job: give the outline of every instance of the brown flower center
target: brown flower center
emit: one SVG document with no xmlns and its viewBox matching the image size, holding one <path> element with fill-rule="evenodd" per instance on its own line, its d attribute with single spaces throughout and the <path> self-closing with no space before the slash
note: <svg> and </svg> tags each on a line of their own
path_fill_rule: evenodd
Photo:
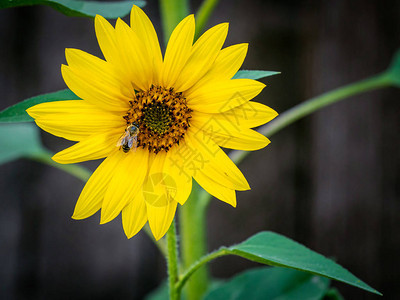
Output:
<svg viewBox="0 0 400 300">
<path fill-rule="evenodd" d="M 168 89 L 158 86 L 153 86 L 147 91 L 140 91 L 135 94 L 135 98 L 129 102 L 131 107 L 123 118 L 126 119 L 127 127 L 133 124 L 138 127 L 137 140 L 137 147 L 147 148 L 151 152 L 157 153 L 161 151 L 167 151 L 175 144 L 179 144 L 179 141 L 183 139 L 186 132 L 190 125 L 189 121 L 191 117 L 192 110 L 187 107 L 186 98 L 180 93 L 174 92 L 173 88 Z"/>
</svg>

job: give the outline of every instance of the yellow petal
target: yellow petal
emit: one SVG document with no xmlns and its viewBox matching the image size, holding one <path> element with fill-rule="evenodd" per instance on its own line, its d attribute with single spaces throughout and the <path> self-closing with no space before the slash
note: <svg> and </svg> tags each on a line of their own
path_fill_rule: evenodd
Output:
<svg viewBox="0 0 400 300">
<path fill-rule="evenodd" d="M 116 149 L 116 142 L 121 134 L 121 130 L 114 130 L 103 133 L 97 134 L 97 133 L 91 136 L 64 150 L 59 152 L 52 157 L 53 160 L 57 162 L 62 164 L 77 163 L 85 161 L 98 159 L 103 158 L 107 156 Z"/>
<path fill-rule="evenodd" d="M 189 90 L 194 90 L 212 81 L 217 80 L 217 81 L 224 80 L 228 80 L 232 78 L 237 72 L 243 63 L 247 53 L 248 48 L 248 44 L 244 43 L 230 46 L 221 50 L 218 55 L 208 72 Z"/>
<path fill-rule="evenodd" d="M 95 22 L 95 26 L 96 34 L 98 42 L 103 54 L 106 59 L 113 67 L 118 74 L 118 77 L 131 84 L 132 84 L 128 69 L 126 67 L 126 62 L 124 58 L 124 53 L 125 45 L 121 44 L 117 36 L 117 30 L 104 18 L 102 16 L 96 15 Z M 133 88 L 138 88 L 133 83 Z"/>
<path fill-rule="evenodd" d="M 196 132 L 192 127 L 189 128 L 193 130 L 187 132 L 185 136 L 185 144 L 179 147 L 180 151 L 177 152 L 183 156 L 184 156 L 185 162 L 184 169 L 195 174 L 193 176 L 200 170 L 208 176 L 220 184 L 228 188 L 238 190 L 248 190 L 250 188 L 245 178 L 241 172 L 225 153 L 221 149 L 205 132 L 201 131 Z"/>
<path fill-rule="evenodd" d="M 176 200 L 172 200 L 166 199 L 167 205 L 159 207 L 160 206 L 154 206 L 146 202 L 147 212 L 150 228 L 156 240 L 161 239 L 165 235 L 169 228 L 174 218 L 176 210 L 177 204 Z"/>
<path fill-rule="evenodd" d="M 203 131 L 211 137 L 219 146 L 232 149 L 244 150 L 248 151 L 261 149 L 269 144 L 270 142 L 265 136 L 255 131 L 240 125 L 234 123 L 235 120 L 229 120 L 222 114 L 208 114 L 197 112 L 193 112 L 191 122 L 194 129 L 199 132 Z"/>
<path fill-rule="evenodd" d="M 49 102 L 36 105 L 28 109 L 27 112 L 32 118 L 34 118 L 37 125 L 44 130 L 54 135 L 74 141 L 80 141 L 96 133 L 100 133 L 115 129 L 124 127 L 126 123 L 124 119 L 119 115 L 111 113 L 108 113 L 82 100 L 69 100 L 67 101 L 63 101 Z"/>
<path fill-rule="evenodd" d="M 166 170 L 171 170 L 171 174 L 178 174 L 179 178 L 179 181 L 184 181 L 187 183 L 191 182 L 193 175 L 196 170 L 196 164 L 192 160 L 196 161 L 197 157 L 201 158 L 200 157 L 200 153 L 194 149 L 190 148 L 184 138 L 179 143 L 179 145 L 176 145 L 169 150 L 166 161 L 169 164 L 165 166 Z M 201 162 L 201 159 L 198 160 Z"/>
<path fill-rule="evenodd" d="M 223 186 L 214 181 L 201 171 L 200 171 L 195 174 L 195 175 L 194 179 L 197 181 L 200 186 L 210 194 L 220 200 L 229 204 L 234 207 L 236 207 L 236 195 L 235 190 L 230 189 Z"/>
<path fill-rule="evenodd" d="M 84 189 L 82 191 L 75 207 L 74 213 L 72 217 L 74 219 L 83 219 L 89 217 L 98 211 L 101 207 L 103 201 L 104 195 L 110 181 L 113 176 L 116 167 L 124 156 L 120 154 L 124 154 L 120 151 L 116 151 L 114 154 L 106 158 L 95 171 L 91 176 L 85 185 Z"/>
<path fill-rule="evenodd" d="M 173 87 L 182 69 L 190 56 L 191 52 L 195 29 L 195 23 L 193 14 L 189 16 L 182 20 L 173 31 L 169 40 L 165 54 L 163 68 L 161 76 L 161 82 L 164 87 L 168 88 Z"/>
<path fill-rule="evenodd" d="M 248 79 L 232 79 L 234 80 L 229 80 L 210 83 L 201 87 L 186 95 L 189 107 L 193 110 L 208 113 L 221 113 L 234 108 L 247 102 L 259 94 L 265 86 L 264 84 L 254 80 Z"/>
<path fill-rule="evenodd" d="M 47 122 L 43 122 L 36 120 L 35 121 L 38 127 L 39 127 L 43 130 L 52 134 L 53 135 L 64 138 L 68 140 L 75 141 L 79 141 L 84 139 L 87 138 L 88 134 L 82 131 L 78 128 L 66 128 L 57 124 L 52 124 Z"/>
<path fill-rule="evenodd" d="M 267 146 L 271 141 L 263 135 L 253 130 L 249 129 L 244 129 L 239 132 L 232 132 L 228 135 L 221 134 L 217 133 L 217 134 L 213 133 L 211 137 L 215 143 L 222 147 L 232 149 L 248 151 L 252 151 L 261 149 Z"/>
<path fill-rule="evenodd" d="M 106 83 L 97 76 L 78 68 L 62 65 L 61 70 L 63 78 L 68 87 L 79 97 L 96 106 L 104 110 L 117 112 L 121 113 L 126 112 L 129 108 L 129 104 L 127 98 L 122 94 L 120 86 L 111 86 Z"/>
<path fill-rule="evenodd" d="M 174 85 L 175 91 L 185 91 L 196 83 L 210 68 L 210 67 L 214 62 L 226 38 L 228 30 L 228 23 L 223 23 L 213 27 L 204 33 L 196 42 L 193 46 L 192 52 L 189 58 L 181 72 Z"/>
<path fill-rule="evenodd" d="M 101 50 L 106 60 L 114 64 L 120 65 L 119 48 L 116 37 L 115 30 L 111 24 L 103 17 L 99 15 L 96 15 L 95 20 L 95 30 L 98 42 Z"/>
<path fill-rule="evenodd" d="M 270 121 L 275 118 L 278 114 L 276 111 L 267 106 L 263 104 L 251 101 L 249 101 L 241 105 L 230 110 L 226 111 L 219 115 L 214 117 L 225 119 L 236 126 L 250 128 L 262 125 Z"/>
<path fill-rule="evenodd" d="M 129 81 L 124 81 L 122 76 L 120 76 L 120 72 L 111 64 L 97 57 L 83 51 L 76 49 L 69 49 L 71 48 L 65 50 L 66 59 L 69 66 L 75 70 L 80 76 L 80 77 L 91 82 L 91 85 L 100 86 L 100 88 L 106 88 L 109 92 L 112 99 L 116 99 L 109 104 L 112 106 L 126 106 L 126 104 L 134 95 L 134 91 Z M 89 96 L 88 100 L 92 98 Z M 94 103 L 95 106 L 98 103 Z"/>
<path fill-rule="evenodd" d="M 157 155 L 153 153 L 149 155 L 149 169 L 145 180 L 142 187 L 142 191 L 145 201 L 149 203 L 154 206 L 165 206 L 168 204 L 165 202 L 166 197 L 165 195 L 169 192 L 170 186 L 176 188 L 175 184 L 174 179 L 169 177 L 163 170 L 166 156 L 166 152 L 161 152 L 157 154 Z"/>
<path fill-rule="evenodd" d="M 225 148 L 241 150 L 248 151 L 252 151 L 261 149 L 267 146 L 271 142 L 268 138 L 261 134 L 251 129 L 245 129 L 239 132 L 232 133 L 228 136 L 220 135 L 215 135 L 211 138 L 220 146 Z"/>
<path fill-rule="evenodd" d="M 139 192 L 147 173 L 148 161 L 148 151 L 138 148 L 135 152 L 133 151 L 127 152 L 115 170 L 115 173 L 106 191 L 102 207 L 101 216 L 101 224 L 106 223 L 117 217 L 123 208 L 135 198 L 137 193 Z"/>
<path fill-rule="evenodd" d="M 149 223 L 151 229 L 156 240 L 160 239 L 167 231 L 174 217 L 177 203 L 173 198 L 176 194 L 177 188 L 177 180 L 164 171 L 167 157 L 166 152 L 161 152 L 156 155 L 154 154 L 150 154 L 149 161 L 149 170 L 148 175 L 142 187 L 142 191 L 146 204 Z"/>
<path fill-rule="evenodd" d="M 143 43 L 147 50 L 146 51 L 148 54 L 150 59 L 148 63 L 152 64 L 153 70 L 153 81 L 158 85 L 158 78 L 160 70 L 162 63 L 162 55 L 157 35 L 152 23 L 144 12 L 138 7 L 134 5 L 132 9 L 130 17 L 132 29 Z"/>
<path fill-rule="evenodd" d="M 122 210 L 122 220 L 124 231 L 127 237 L 130 238 L 137 234 L 140 231 L 147 221 L 147 211 L 145 202 L 142 193 L 137 193 L 136 197 Z"/>
<path fill-rule="evenodd" d="M 173 199 L 182 205 L 186 202 L 191 192 L 192 188 L 192 176 L 187 176 L 184 171 L 180 167 L 184 162 L 180 160 L 179 154 L 177 156 L 178 147 L 173 147 L 167 154 L 164 166 L 164 173 L 168 174 L 169 178 L 173 179 L 173 184 L 169 184 L 171 188 L 171 194 Z"/>
<path fill-rule="evenodd" d="M 153 77 L 153 70 L 149 54 L 147 53 L 143 43 L 138 37 L 136 33 L 122 20 L 118 18 L 115 29 L 118 42 L 121 48 L 120 53 L 126 72 L 135 88 L 141 90 L 148 90 L 152 83 Z"/>
</svg>

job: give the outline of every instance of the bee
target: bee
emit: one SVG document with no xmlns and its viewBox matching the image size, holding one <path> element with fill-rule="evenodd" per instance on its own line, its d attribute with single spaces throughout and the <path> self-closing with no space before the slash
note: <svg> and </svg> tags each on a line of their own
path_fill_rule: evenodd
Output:
<svg viewBox="0 0 400 300">
<path fill-rule="evenodd" d="M 139 125 L 135 123 L 132 123 L 126 127 L 125 131 L 119 139 L 117 143 L 117 147 L 118 147 L 124 151 L 124 153 L 128 153 L 131 150 L 135 151 L 137 147 L 137 138 L 139 131 Z"/>
</svg>

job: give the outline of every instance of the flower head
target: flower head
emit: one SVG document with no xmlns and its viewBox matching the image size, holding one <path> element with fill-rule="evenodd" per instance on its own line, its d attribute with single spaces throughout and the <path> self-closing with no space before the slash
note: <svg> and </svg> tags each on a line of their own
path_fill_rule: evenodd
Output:
<svg viewBox="0 0 400 300">
<path fill-rule="evenodd" d="M 262 104 L 249 101 L 261 92 L 265 84 L 249 79 L 231 79 L 242 64 L 247 52 L 247 44 L 234 45 L 222 49 L 228 30 L 228 24 L 224 23 L 213 27 L 206 32 L 193 44 L 195 24 L 193 15 L 188 16 L 178 24 L 171 36 L 163 58 L 155 30 L 150 20 L 140 8 L 133 6 L 131 14 L 131 27 L 118 18 L 115 28 L 99 15 L 95 19 L 96 35 L 105 60 L 76 49 L 66 49 L 66 58 L 68 65 L 62 65 L 62 75 L 67 85 L 81 100 L 69 100 L 39 104 L 27 110 L 38 126 L 55 135 L 78 143 L 54 155 L 53 159 L 62 164 L 105 158 L 87 182 L 77 202 L 73 216 L 74 220 L 86 218 L 101 210 L 101 223 L 110 222 L 122 212 L 123 228 L 128 238 L 132 237 L 148 222 L 155 238 L 160 239 L 167 231 L 174 217 L 178 202 L 183 206 L 192 190 L 192 177 L 210 194 L 232 206 L 236 206 L 235 190 L 248 190 L 249 186 L 244 176 L 220 147 L 245 150 L 256 150 L 264 147 L 269 143 L 268 139 L 250 128 L 266 123 L 277 115 L 275 111 Z"/>
</svg>

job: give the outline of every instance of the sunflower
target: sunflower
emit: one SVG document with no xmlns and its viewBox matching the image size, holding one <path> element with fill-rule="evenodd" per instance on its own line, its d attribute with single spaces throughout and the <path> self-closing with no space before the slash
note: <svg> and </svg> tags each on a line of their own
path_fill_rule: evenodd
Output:
<svg viewBox="0 0 400 300">
<path fill-rule="evenodd" d="M 265 85 L 257 81 L 248 79 L 232 79 L 242 64 L 247 52 L 248 44 L 238 44 L 222 49 L 228 30 L 228 23 L 219 24 L 208 30 L 193 44 L 195 25 L 194 15 L 190 15 L 181 21 L 172 33 L 163 58 L 154 27 L 144 12 L 134 5 L 130 17 L 131 27 L 119 18 L 114 27 L 98 14 L 95 19 L 95 28 L 97 39 L 105 60 L 76 49 L 66 49 L 67 65 L 62 65 L 61 69 L 63 78 L 68 87 L 83 100 L 69 100 L 44 103 L 31 107 L 27 111 L 39 127 L 52 134 L 78 143 L 52 156 L 54 161 L 65 164 L 105 158 L 87 182 L 77 202 L 72 218 L 83 219 L 91 216 L 101 209 L 101 224 L 111 221 L 121 213 L 124 231 L 128 238 L 134 236 L 148 222 L 155 239 L 163 237 L 173 220 L 178 203 L 183 206 L 191 192 L 193 178 L 210 194 L 235 207 L 236 203 L 235 190 L 249 190 L 248 183 L 242 173 L 220 147 L 244 150 L 256 150 L 264 147 L 270 142 L 267 138 L 251 129 L 272 120 L 278 114 L 269 107 L 250 100 L 260 93 Z"/>
</svg>

